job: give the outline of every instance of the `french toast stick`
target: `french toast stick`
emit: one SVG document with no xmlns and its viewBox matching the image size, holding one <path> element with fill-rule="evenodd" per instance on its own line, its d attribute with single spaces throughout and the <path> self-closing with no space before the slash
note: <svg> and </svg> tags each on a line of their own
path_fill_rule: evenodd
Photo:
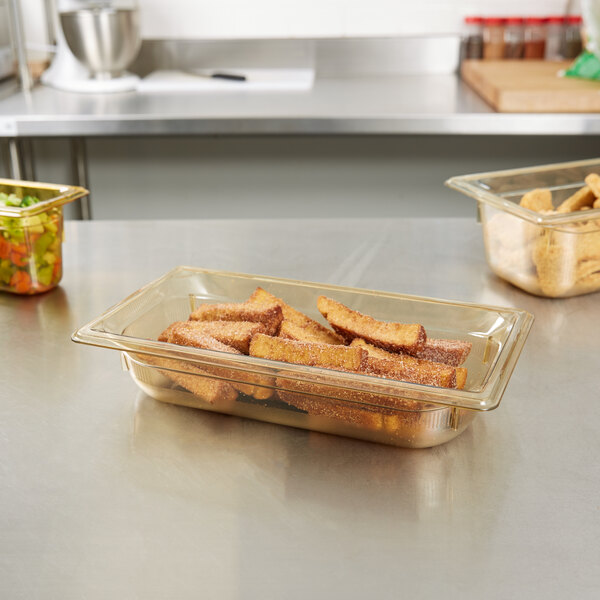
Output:
<svg viewBox="0 0 600 600">
<path fill-rule="evenodd" d="M 368 352 L 368 356 L 364 372 L 372 375 L 414 383 L 450 388 L 457 387 L 456 368 L 447 365 L 416 358 L 405 354 L 393 354 L 372 346 L 360 338 L 352 341 L 351 347 L 362 347 Z"/>
<path fill-rule="evenodd" d="M 358 371 L 363 367 L 368 353 L 363 349 L 337 345 L 322 344 L 285 339 L 273 337 L 262 334 L 257 334 L 252 339 L 250 345 L 250 356 L 310 366 L 317 366 L 335 370 Z"/>
<path fill-rule="evenodd" d="M 551 190 L 543 188 L 545 189 L 534 189 L 524 194 L 520 201 L 520 206 L 536 212 L 553 210 L 552 197 Z"/>
<path fill-rule="evenodd" d="M 265 326 L 265 332 L 269 335 L 276 335 L 283 318 L 283 313 L 281 307 L 275 304 L 260 306 L 253 305 L 248 303 L 224 303 L 220 304 L 203 304 L 190 314 L 190 320 L 203 321 L 245 321 L 261 323 Z"/>
<path fill-rule="evenodd" d="M 334 330 L 345 338 L 348 342 L 355 338 L 361 338 L 378 347 L 391 351 L 402 352 L 413 352 L 422 349 L 426 341 L 425 329 L 419 324 L 408 324 L 378 321 L 372 317 L 353 310 L 338 302 L 324 296 L 320 296 L 317 301 L 317 306 L 319 310 L 332 326 Z"/>
<path fill-rule="evenodd" d="M 413 357 L 429 360 L 434 362 L 443 363 L 456 367 L 464 363 L 470 352 L 472 347 L 472 343 L 460 340 L 428 338 L 424 346 L 421 350 L 415 351 L 410 353 Z"/>
<path fill-rule="evenodd" d="M 139 355 L 138 359 L 159 368 L 160 372 L 170 379 L 177 385 L 187 390 L 210 404 L 230 404 L 237 399 L 238 393 L 229 383 L 215 378 L 208 372 L 180 360 L 170 359 L 148 355 Z"/>
<path fill-rule="evenodd" d="M 190 320 L 187 323 L 200 333 L 207 335 L 229 346 L 234 348 L 243 354 L 248 354 L 250 341 L 253 335 L 257 333 L 265 333 L 267 330 L 263 323 L 246 321 L 204 321 Z"/>
<path fill-rule="evenodd" d="M 292 321 L 284 319 L 279 329 L 278 337 L 293 340 L 328 344 L 341 345 L 342 341 L 341 337 L 329 330 L 323 331 L 313 327 L 299 325 Z"/>
<path fill-rule="evenodd" d="M 456 367 L 456 389 L 464 389 L 466 383 L 468 372 L 466 368 L 462 367 Z"/>
<path fill-rule="evenodd" d="M 203 366 L 203 372 L 222 378 L 230 380 L 229 384 L 240 392 L 258 399 L 269 399 L 273 394 L 273 378 L 219 366 Z M 176 322 L 168 327 L 162 335 L 166 333 L 168 342 L 180 345 L 212 350 L 241 355 L 240 351 L 213 338 L 198 330 L 193 322 Z"/>
<path fill-rule="evenodd" d="M 305 387 L 300 385 L 297 391 L 284 390 L 279 388 L 278 395 L 281 400 L 312 415 L 316 415 L 338 420 L 367 429 L 378 430 L 383 427 L 383 416 L 381 411 L 361 407 L 348 402 L 338 401 L 312 395 L 319 392 L 319 386 L 308 388 L 314 392 L 305 393 Z"/>
<path fill-rule="evenodd" d="M 313 415 L 318 415 L 374 430 L 387 429 L 386 422 L 394 422 L 397 428 L 397 422 L 401 421 L 405 424 L 418 421 L 421 416 L 421 412 L 435 406 L 414 400 L 399 398 L 393 398 L 374 393 L 329 386 L 323 383 L 277 378 L 276 383 L 278 390 L 278 394 L 281 400 Z"/>
<path fill-rule="evenodd" d="M 591 173 L 585 177 L 585 182 L 587 186 L 591 189 L 596 198 L 600 198 L 600 175 L 596 173 Z"/>
<path fill-rule="evenodd" d="M 303 313 L 295 309 L 280 298 L 277 297 L 258 286 L 247 302 L 251 304 L 262 305 L 276 304 L 281 307 L 283 314 L 284 321 L 288 321 L 299 327 L 303 327 L 321 339 L 320 343 L 337 344 L 343 344 L 344 340 L 337 334 L 318 322 L 312 319 Z"/>
<path fill-rule="evenodd" d="M 591 207 L 595 201 L 596 197 L 590 187 L 586 185 L 578 190 L 571 196 L 565 200 L 557 207 L 556 211 L 559 213 L 566 213 L 579 210 L 587 206 Z"/>
</svg>

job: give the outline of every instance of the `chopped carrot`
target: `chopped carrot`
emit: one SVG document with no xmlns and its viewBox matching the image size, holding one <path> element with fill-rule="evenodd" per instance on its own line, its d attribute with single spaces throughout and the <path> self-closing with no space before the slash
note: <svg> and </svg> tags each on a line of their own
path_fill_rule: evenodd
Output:
<svg viewBox="0 0 600 600">
<path fill-rule="evenodd" d="M 11 287 L 13 287 L 16 292 L 23 294 L 28 292 L 31 288 L 31 278 L 28 272 L 22 271 L 16 271 L 11 278 L 10 283 Z"/>
<path fill-rule="evenodd" d="M 10 244 L 4 237 L 0 235 L 0 259 L 2 260 L 8 258 L 10 253 Z"/>
<path fill-rule="evenodd" d="M 13 246 L 10 253 L 10 260 L 18 267 L 23 267 L 27 265 L 29 260 L 29 257 L 27 253 L 19 253 L 15 246 Z"/>
<path fill-rule="evenodd" d="M 59 280 L 61 276 L 62 272 L 61 267 L 61 261 L 57 260 L 54 265 L 53 268 L 52 280 L 55 281 Z"/>
</svg>

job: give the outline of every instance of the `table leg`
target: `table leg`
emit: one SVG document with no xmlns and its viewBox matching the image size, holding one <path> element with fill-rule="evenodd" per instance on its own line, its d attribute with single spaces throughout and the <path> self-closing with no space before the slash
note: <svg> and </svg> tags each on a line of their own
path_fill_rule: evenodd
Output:
<svg viewBox="0 0 600 600">
<path fill-rule="evenodd" d="M 35 159 L 33 145 L 31 139 L 22 139 L 18 141 L 18 146 L 20 151 L 22 172 L 23 178 L 29 181 L 36 181 L 35 164 Z"/>
<path fill-rule="evenodd" d="M 87 163 L 86 147 L 84 138 L 71 138 L 70 142 L 72 165 L 73 183 L 89 189 L 89 181 Z M 92 220 L 92 211 L 90 194 L 79 200 L 82 220 Z"/>
<path fill-rule="evenodd" d="M 17 139 L 13 138 L 9 138 L 7 143 L 8 149 L 8 156 L 9 174 L 10 178 L 18 180 L 23 179 L 23 168 L 21 150 Z"/>
</svg>

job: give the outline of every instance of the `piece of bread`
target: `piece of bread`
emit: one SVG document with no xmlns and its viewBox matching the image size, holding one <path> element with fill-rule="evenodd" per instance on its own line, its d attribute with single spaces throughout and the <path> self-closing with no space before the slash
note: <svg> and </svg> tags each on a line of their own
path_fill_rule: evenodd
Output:
<svg viewBox="0 0 600 600">
<path fill-rule="evenodd" d="M 276 335 L 283 318 L 283 313 L 281 307 L 275 304 L 260 306 L 247 303 L 222 303 L 220 304 L 203 304 L 190 314 L 190 320 L 203 321 L 241 321 L 261 323 L 265 326 L 265 332 L 269 335 Z"/>
<path fill-rule="evenodd" d="M 553 210 L 552 197 L 551 191 L 548 189 L 534 189 L 523 195 L 519 204 L 523 207 L 536 212 L 551 210 Z"/>
<path fill-rule="evenodd" d="M 329 322 L 335 331 L 349 342 L 355 338 L 361 338 L 378 347 L 397 352 L 403 351 L 409 353 L 422 349 L 426 341 L 425 329 L 419 324 L 406 324 L 394 322 L 385 322 L 377 320 L 372 317 L 353 310 L 334 300 L 321 295 L 317 302 L 318 309 Z"/>
<path fill-rule="evenodd" d="M 257 334 L 252 338 L 250 346 L 250 355 L 255 357 L 311 366 L 316 366 L 330 369 L 350 371 L 358 371 L 363 367 L 367 354 L 365 350 L 360 348 L 298 341 L 273 337 L 262 334 Z"/>
<path fill-rule="evenodd" d="M 395 354 L 373 346 L 362 339 L 353 340 L 350 347 L 360 347 L 365 349 L 368 354 L 364 372 L 381 377 L 415 383 L 450 388 L 456 387 L 456 369 L 451 366 L 420 359 L 404 354 Z"/>
<path fill-rule="evenodd" d="M 264 333 L 268 330 L 263 323 L 246 321 L 201 321 L 191 320 L 187 322 L 201 333 L 209 336 L 229 346 L 234 348 L 243 354 L 248 354 L 250 341 L 253 335 L 260 333 Z"/>
<path fill-rule="evenodd" d="M 423 348 L 410 354 L 415 357 L 440 363 L 444 363 L 453 366 L 458 366 L 464 363 L 470 352 L 472 347 L 472 343 L 460 340 L 446 339 L 438 339 L 428 338 Z"/>
<path fill-rule="evenodd" d="M 295 309 L 281 299 L 268 292 L 261 287 L 257 287 L 248 300 L 248 303 L 262 306 L 275 304 L 281 307 L 283 314 L 284 321 L 290 322 L 299 327 L 305 328 L 309 332 L 320 338 L 321 343 L 336 344 L 343 344 L 343 339 L 337 334 L 318 322 L 312 319 L 303 313 Z"/>
<path fill-rule="evenodd" d="M 564 213 L 576 211 L 588 206 L 592 206 L 595 201 L 596 197 L 588 185 L 580 188 L 580 189 L 571 196 L 565 200 L 557 207 L 556 212 L 559 213 Z"/>
<path fill-rule="evenodd" d="M 600 174 L 592 173 L 585 177 L 585 182 L 594 194 L 596 198 L 600 198 Z M 594 201 L 594 205 L 596 204 Z"/>
<path fill-rule="evenodd" d="M 260 399 L 270 398 L 273 394 L 273 378 L 226 367 L 206 365 L 202 367 L 203 373 L 210 374 L 221 379 L 227 379 L 229 384 L 241 393 Z M 217 340 L 207 335 L 197 328 L 193 322 L 177 322 L 172 324 L 161 334 L 160 338 L 174 344 L 218 351 L 232 354 L 241 355 L 240 351 Z"/>
<path fill-rule="evenodd" d="M 211 374 L 184 361 L 148 355 L 139 355 L 138 360 L 154 366 L 158 367 L 161 373 L 170 379 L 176 384 L 211 404 L 221 404 L 226 405 L 235 401 L 238 395 L 234 387 L 227 382 L 214 378 Z"/>
<path fill-rule="evenodd" d="M 278 336 L 282 338 L 287 339 L 325 344 L 342 345 L 342 338 L 330 330 L 323 331 L 309 326 L 301 326 L 291 321 L 284 319 L 280 327 Z"/>
</svg>

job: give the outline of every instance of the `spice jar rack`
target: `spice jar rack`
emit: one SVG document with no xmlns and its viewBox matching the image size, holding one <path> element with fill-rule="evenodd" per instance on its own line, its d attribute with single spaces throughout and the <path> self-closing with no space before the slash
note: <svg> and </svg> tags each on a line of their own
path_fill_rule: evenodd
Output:
<svg viewBox="0 0 600 600">
<path fill-rule="evenodd" d="M 544 17 L 538 16 L 468 16 L 464 18 L 462 59 L 499 60 L 503 59 L 546 60 L 566 60 L 575 58 L 582 52 L 582 41 L 581 34 L 582 18 L 578 15 L 556 15 Z"/>
</svg>

